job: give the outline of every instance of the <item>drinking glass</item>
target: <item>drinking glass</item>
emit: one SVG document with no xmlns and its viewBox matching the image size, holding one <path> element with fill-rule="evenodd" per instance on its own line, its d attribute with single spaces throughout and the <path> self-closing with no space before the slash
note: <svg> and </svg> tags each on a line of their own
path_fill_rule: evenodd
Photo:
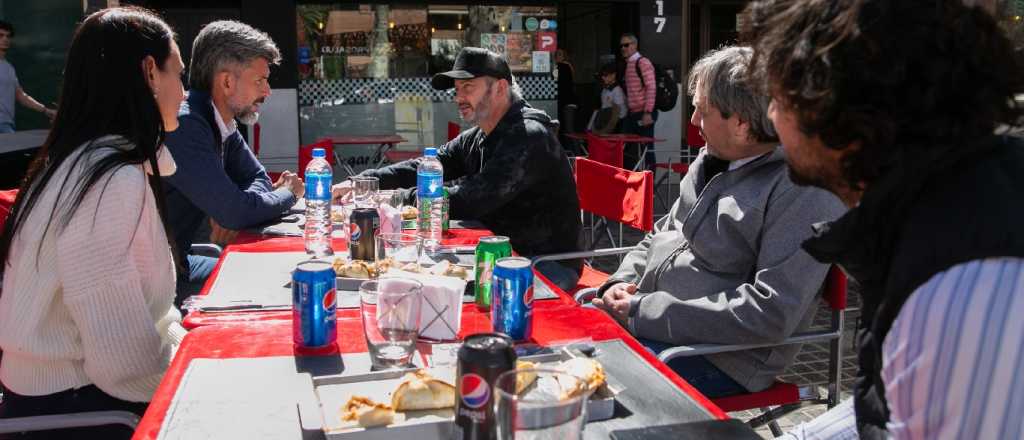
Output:
<svg viewBox="0 0 1024 440">
<path fill-rule="evenodd" d="M 376 198 L 379 187 L 379 179 L 375 177 L 361 176 L 353 176 L 349 178 L 353 184 L 353 199 L 356 206 L 361 208 L 366 207 L 377 207 L 377 202 Z"/>
<path fill-rule="evenodd" d="M 363 282 L 360 288 L 360 306 L 364 333 L 369 350 L 373 367 L 378 369 L 401 368 L 409 365 L 415 349 L 420 321 L 422 294 L 422 284 L 416 280 L 405 278 L 386 278 Z"/>
<path fill-rule="evenodd" d="M 579 378 L 551 368 L 530 368 L 512 370 L 501 374 L 495 382 L 495 412 L 498 440 L 514 440 L 581 439 L 586 416 L 585 405 L 590 392 L 582 391 L 566 396 L 567 391 L 577 389 L 584 390 L 587 385 Z M 516 392 L 517 381 L 523 381 L 533 375 L 537 378 L 520 392 Z"/>
<path fill-rule="evenodd" d="M 399 192 L 392 190 L 380 190 L 377 194 L 377 202 L 378 212 L 381 223 L 381 233 L 400 233 L 402 230 L 402 218 L 401 214 L 402 208 L 402 200 Z"/>
<path fill-rule="evenodd" d="M 378 253 L 377 257 L 378 261 L 390 258 L 396 263 L 395 267 L 401 269 L 405 264 L 418 262 L 422 252 L 422 238 L 414 234 L 392 233 L 382 233 L 377 236 L 376 247 Z"/>
</svg>

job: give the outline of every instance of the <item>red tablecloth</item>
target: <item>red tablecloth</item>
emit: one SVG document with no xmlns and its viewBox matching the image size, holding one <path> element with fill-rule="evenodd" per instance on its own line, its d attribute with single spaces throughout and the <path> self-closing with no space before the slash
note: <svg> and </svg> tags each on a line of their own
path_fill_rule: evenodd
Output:
<svg viewBox="0 0 1024 440">
<path fill-rule="evenodd" d="M 137 440 L 157 438 L 166 413 L 190 361 L 197 358 L 246 358 L 294 355 L 290 322 L 274 320 L 227 326 L 206 326 L 190 331 L 178 351 L 139 425 L 133 438 Z M 563 305 L 553 301 L 535 302 L 533 341 L 543 345 L 553 345 L 582 340 L 595 341 L 621 339 L 660 372 L 718 419 L 728 418 L 726 414 L 655 358 L 619 325 L 601 310 Z M 359 317 L 346 315 L 338 320 L 338 350 L 343 353 L 367 352 Z M 479 313 L 464 314 L 461 331 L 462 335 L 490 330 L 490 323 L 486 315 Z"/>
<path fill-rule="evenodd" d="M 240 233 L 233 244 L 227 247 L 221 257 L 199 295 L 206 295 L 217 276 L 225 256 L 231 252 L 295 252 L 304 250 L 303 238 L 299 237 L 278 237 L 266 238 L 252 233 Z M 236 312 L 217 312 L 213 313 L 191 312 L 183 319 L 182 324 L 186 329 L 193 329 L 200 326 L 220 324 L 236 324 L 272 320 L 291 320 L 291 311 L 240 311 Z M 482 236 L 492 235 L 491 231 L 480 229 L 450 229 L 445 235 L 443 245 L 475 245 Z M 335 239 L 333 248 L 339 253 L 347 251 L 347 241 Z M 350 312 L 356 317 L 358 310 L 338 309 L 338 317 Z M 557 301 L 564 304 L 571 304 L 572 300 L 567 296 L 563 296 Z M 544 300 L 539 302 L 556 301 L 554 300 Z"/>
</svg>

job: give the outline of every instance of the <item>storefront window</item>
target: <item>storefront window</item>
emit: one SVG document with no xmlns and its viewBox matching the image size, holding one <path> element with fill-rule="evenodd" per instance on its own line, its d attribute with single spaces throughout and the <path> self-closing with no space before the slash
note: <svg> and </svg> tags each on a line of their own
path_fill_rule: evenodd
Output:
<svg viewBox="0 0 1024 440">
<path fill-rule="evenodd" d="M 304 144 L 326 137 L 397 134 L 408 140 L 398 148 L 410 150 L 447 142 L 448 123 L 461 124 L 451 91 L 435 91 L 429 86 L 432 74 L 451 69 L 458 51 L 465 46 L 485 47 L 506 56 L 526 99 L 533 105 L 555 115 L 558 86 L 552 72 L 554 52 L 557 48 L 557 7 L 551 6 L 418 5 L 384 4 L 298 5 L 297 17 L 299 69 L 300 135 Z M 357 170 L 375 163 L 374 146 L 356 147 L 340 146 L 342 158 Z"/>
</svg>

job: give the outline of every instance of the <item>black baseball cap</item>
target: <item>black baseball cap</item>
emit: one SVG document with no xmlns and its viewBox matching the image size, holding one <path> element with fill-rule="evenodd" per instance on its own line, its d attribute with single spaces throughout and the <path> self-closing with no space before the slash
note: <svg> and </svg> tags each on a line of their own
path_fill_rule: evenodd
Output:
<svg viewBox="0 0 1024 440">
<path fill-rule="evenodd" d="M 499 55 L 486 49 L 475 47 L 465 47 L 458 54 L 452 70 L 434 75 L 431 82 L 433 88 L 439 90 L 445 90 L 453 88 L 455 79 L 470 79 L 482 76 L 488 76 L 498 79 L 504 79 L 511 81 L 512 77 L 510 69 L 506 61 Z"/>
</svg>

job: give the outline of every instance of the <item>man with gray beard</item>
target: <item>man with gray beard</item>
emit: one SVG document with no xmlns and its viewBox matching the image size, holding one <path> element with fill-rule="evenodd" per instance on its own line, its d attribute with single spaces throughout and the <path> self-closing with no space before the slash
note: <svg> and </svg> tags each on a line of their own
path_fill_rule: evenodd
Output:
<svg viewBox="0 0 1024 440">
<path fill-rule="evenodd" d="M 257 121 L 259 107 L 271 93 L 268 81 L 270 65 L 279 63 L 281 57 L 276 45 L 265 33 L 237 21 L 216 21 L 205 26 L 194 40 L 189 72 L 189 94 L 179 113 L 179 129 L 167 134 L 166 145 L 177 163 L 178 171 L 165 179 L 168 224 L 174 235 L 179 264 L 176 304 L 180 305 L 184 298 L 198 292 L 213 269 L 217 259 L 188 253 L 194 238 L 207 219 L 211 231 L 209 240 L 224 245 L 233 238 L 237 230 L 273 219 L 289 209 L 304 193 L 303 183 L 295 173 L 285 171 L 277 182 L 271 182 L 265 170 L 238 131 L 236 121 L 249 125 Z"/>
</svg>

